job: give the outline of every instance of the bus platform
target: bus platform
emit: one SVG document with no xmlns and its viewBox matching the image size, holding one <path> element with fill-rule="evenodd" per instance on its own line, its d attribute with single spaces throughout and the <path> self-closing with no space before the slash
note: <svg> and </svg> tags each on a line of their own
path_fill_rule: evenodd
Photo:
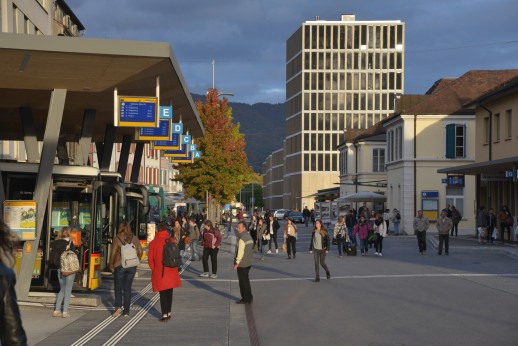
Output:
<svg viewBox="0 0 518 346">
<path fill-rule="evenodd" d="M 136 344 L 221 345 L 252 345 L 249 332 L 253 318 L 251 308 L 234 302 L 240 299 L 237 275 L 232 266 L 234 257 L 235 237 L 229 237 L 223 241 L 218 257 L 218 270 L 216 279 L 198 277 L 202 270 L 202 261 L 185 261 L 181 268 L 182 287 L 175 289 L 173 296 L 172 319 L 164 323 L 158 320 L 161 316 L 159 294 L 152 291 L 150 280 L 151 272 L 144 260 L 138 268 L 138 276 L 134 279 L 132 289 L 132 303 L 129 316 L 111 317 L 114 307 L 113 276 L 104 276 L 101 287 L 89 293 L 72 293 L 76 296 L 71 301 L 70 318 L 51 317 L 54 307 L 55 294 L 45 300 L 19 302 L 23 324 L 29 340 L 29 345 L 114 345 L 118 343 L 126 345 Z M 99 301 L 98 306 L 88 306 L 84 304 L 88 299 Z"/>
</svg>

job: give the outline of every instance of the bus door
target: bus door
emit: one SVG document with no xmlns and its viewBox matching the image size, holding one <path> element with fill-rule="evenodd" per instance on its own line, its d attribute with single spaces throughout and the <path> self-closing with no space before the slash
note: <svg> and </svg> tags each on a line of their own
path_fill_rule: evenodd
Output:
<svg viewBox="0 0 518 346">
<path fill-rule="evenodd" d="M 126 195 L 126 208 L 120 208 L 120 214 L 121 220 L 129 222 L 131 230 L 138 238 L 144 251 L 147 252 L 147 220 L 149 213 L 149 192 L 146 186 L 132 183 L 124 183 Z"/>
</svg>

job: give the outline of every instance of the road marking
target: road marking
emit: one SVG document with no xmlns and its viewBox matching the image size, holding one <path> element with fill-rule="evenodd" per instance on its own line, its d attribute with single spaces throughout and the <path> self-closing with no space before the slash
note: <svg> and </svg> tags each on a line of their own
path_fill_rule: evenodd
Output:
<svg viewBox="0 0 518 346">
<path fill-rule="evenodd" d="M 125 326 L 110 338 L 105 344 L 106 345 L 114 345 L 135 326 L 156 303 L 159 298 L 159 294 L 157 292 L 140 311 L 132 318 L 127 322 Z M 70 346 L 80 346 L 84 345 L 92 339 L 114 321 L 117 319 L 115 317 L 109 316 L 99 324 L 84 335 Z M 153 284 L 149 283 L 141 292 L 132 297 L 130 306 L 134 304 L 139 299 L 145 295 L 151 288 Z M 180 275 L 190 265 L 191 261 L 190 258 L 182 265 Z M 116 336 L 122 334 L 119 339 Z M 132 325 L 127 328 L 128 325 Z"/>
</svg>

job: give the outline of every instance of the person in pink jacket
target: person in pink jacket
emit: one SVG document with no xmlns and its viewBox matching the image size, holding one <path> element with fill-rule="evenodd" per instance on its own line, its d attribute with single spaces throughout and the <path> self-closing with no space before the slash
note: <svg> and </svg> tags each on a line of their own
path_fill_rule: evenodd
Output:
<svg viewBox="0 0 518 346">
<path fill-rule="evenodd" d="M 354 226 L 353 233 L 353 238 L 358 232 L 359 240 L 360 238 L 360 243 L 361 255 L 363 256 L 367 256 L 368 254 L 368 238 L 370 227 L 366 220 L 365 216 L 361 214 L 360 218 L 360 222 Z"/>
<path fill-rule="evenodd" d="M 159 292 L 160 296 L 160 301 L 162 313 L 162 317 L 159 321 L 164 322 L 171 319 L 171 312 L 173 296 L 173 289 L 181 286 L 182 285 L 179 274 L 178 268 L 164 267 L 162 264 L 162 258 L 163 248 L 166 242 L 170 237 L 165 223 L 159 223 L 157 226 L 157 232 L 155 237 L 149 245 L 148 256 L 148 261 L 152 274 L 151 280 L 152 284 L 152 288 L 154 292 Z M 175 242 L 174 237 L 171 241 Z"/>
</svg>

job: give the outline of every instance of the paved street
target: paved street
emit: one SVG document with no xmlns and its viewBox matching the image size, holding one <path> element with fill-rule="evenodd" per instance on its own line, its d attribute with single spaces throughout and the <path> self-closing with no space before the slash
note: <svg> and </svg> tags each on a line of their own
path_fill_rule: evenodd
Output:
<svg viewBox="0 0 518 346">
<path fill-rule="evenodd" d="M 390 236 L 384 240 L 383 257 L 375 257 L 373 249 L 367 257 L 350 257 L 338 258 L 335 245 L 327 258 L 332 278 L 328 281 L 321 270 L 321 282 L 315 284 L 313 258 L 308 252 L 310 229 L 302 226 L 297 245 L 298 253 L 296 260 L 286 260 L 286 254 L 271 254 L 262 262 L 257 254 L 251 273 L 254 304 L 246 307 L 234 303 L 239 297 L 237 277 L 231 266 L 233 246 L 230 237 L 220 253 L 218 279 L 200 279 L 201 262 L 188 263 L 182 275 L 184 286 L 174 291 L 173 318 L 168 324 L 159 323 L 160 309 L 156 295 L 149 290 L 149 271 L 142 267 L 134 284 L 136 298 L 130 318 L 111 319 L 110 315 L 112 302 L 111 281 L 105 280 L 105 290 L 95 292 L 103 297 L 103 305 L 94 309 L 76 308 L 71 319 L 51 318 L 52 307 L 22 306 L 24 322 L 32 345 L 130 345 L 134 344 L 173 345 L 316 345 L 329 343 L 355 345 L 516 345 L 518 338 L 518 271 L 517 260 L 502 251 L 504 246 L 480 245 L 468 237 L 451 239 L 449 256 L 438 256 L 433 246 L 438 241 L 429 233 L 429 250 L 427 256 L 419 256 L 414 236 Z M 515 247 L 505 247 L 512 253 Z"/>
</svg>

